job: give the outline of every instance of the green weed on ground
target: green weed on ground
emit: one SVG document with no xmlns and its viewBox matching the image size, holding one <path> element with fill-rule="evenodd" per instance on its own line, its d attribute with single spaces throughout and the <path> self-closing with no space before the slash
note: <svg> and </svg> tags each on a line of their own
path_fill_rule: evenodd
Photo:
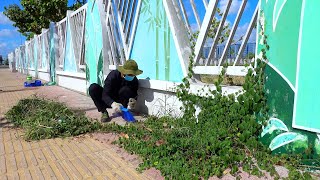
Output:
<svg viewBox="0 0 320 180">
<path fill-rule="evenodd" d="M 60 137 L 75 136 L 81 134 L 95 131 L 100 129 L 101 125 L 96 122 L 92 123 L 89 119 L 85 117 L 84 113 L 78 112 L 71 110 L 63 104 L 56 102 L 35 97 L 31 98 L 20 100 L 17 105 L 10 110 L 6 113 L 6 118 L 11 121 L 15 125 L 24 129 L 25 133 L 24 138 L 27 140 L 38 140 L 42 139 Z"/>
<path fill-rule="evenodd" d="M 7 113 L 5 117 L 17 126 L 25 129 L 25 140 L 35 140 L 58 137 L 74 136 L 85 133 L 94 132 L 115 132 L 120 134 L 124 134 L 116 143 L 132 153 L 137 154 L 142 157 L 143 161 L 139 168 L 140 171 L 153 167 L 158 168 L 167 179 L 198 179 L 202 177 L 206 179 L 213 175 L 222 176 L 224 171 L 230 167 L 232 175 L 236 175 L 240 167 L 254 175 L 263 176 L 261 170 L 266 170 L 276 177 L 277 175 L 273 165 L 286 165 L 290 170 L 290 179 L 309 179 L 311 175 L 302 173 L 296 169 L 299 162 L 299 158 L 285 155 L 281 157 L 271 155 L 271 152 L 258 141 L 256 129 L 260 127 L 256 122 L 253 116 L 245 116 L 245 121 L 236 114 L 231 112 L 219 114 L 216 110 L 212 109 L 216 113 L 216 117 L 199 116 L 199 122 L 197 123 L 192 119 L 165 117 L 160 118 L 154 117 L 149 117 L 146 121 L 132 124 L 128 124 L 124 127 L 113 124 L 102 124 L 89 120 L 83 113 L 72 110 L 60 103 L 35 97 L 22 100 Z M 225 101 L 225 105 L 230 102 Z"/>
<path fill-rule="evenodd" d="M 308 173 L 301 173 L 297 167 L 300 163 L 300 156 L 291 156 L 287 155 L 277 156 L 272 155 L 270 150 L 259 142 L 257 136 L 250 135 L 251 128 L 245 123 L 240 124 L 240 129 L 237 123 L 229 123 L 228 118 L 216 119 L 210 119 L 197 123 L 188 119 L 176 119 L 169 117 L 156 118 L 152 117 L 143 123 L 139 123 L 123 127 L 120 131 L 125 134 L 116 143 L 123 147 L 129 152 L 140 155 L 143 159 L 143 163 L 139 167 L 140 171 L 153 167 L 160 170 L 163 176 L 169 179 L 198 179 L 202 178 L 207 179 L 214 175 L 221 177 L 226 169 L 231 168 L 231 174 L 236 176 L 239 171 L 239 167 L 253 175 L 262 176 L 264 175 L 261 169 L 271 173 L 275 178 L 279 177 L 275 170 L 274 165 L 282 165 L 287 167 L 290 171 L 288 179 L 312 179 Z"/>
</svg>

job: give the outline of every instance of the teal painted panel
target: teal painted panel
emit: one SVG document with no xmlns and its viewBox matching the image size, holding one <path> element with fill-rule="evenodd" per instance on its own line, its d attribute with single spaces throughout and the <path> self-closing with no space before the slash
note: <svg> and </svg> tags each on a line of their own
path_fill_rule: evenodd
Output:
<svg viewBox="0 0 320 180">
<path fill-rule="evenodd" d="M 296 65 L 298 45 L 299 35 L 300 20 L 300 16 L 302 1 L 287 1 L 289 0 L 268 1 L 262 0 L 261 3 L 262 10 L 265 17 L 265 32 L 268 37 L 268 43 L 270 46 L 270 50 L 267 54 L 268 59 L 270 63 L 280 71 L 284 77 L 288 79 L 291 85 L 295 86 L 296 74 Z M 259 49 L 261 49 L 261 45 L 259 43 Z"/>
<path fill-rule="evenodd" d="M 314 7 L 320 7 L 320 1 L 315 1 L 305 0 L 305 7 L 303 15 L 303 21 L 301 34 L 300 55 L 300 61 L 298 71 L 297 70 L 298 76 L 297 81 L 298 87 L 296 96 L 295 101 L 296 101 L 294 125 L 306 130 L 311 130 L 320 133 L 320 96 L 319 77 L 318 72 L 320 65 L 320 53 L 319 55 L 320 47 L 318 44 L 320 41 L 320 20 L 319 22 L 320 13 L 319 9 Z"/>
<path fill-rule="evenodd" d="M 269 147 L 272 151 L 278 148 L 286 145 L 296 141 L 301 141 L 306 142 L 303 144 L 307 144 L 307 137 L 298 133 L 292 132 L 285 132 L 275 137 L 271 142 L 269 146 Z"/>
<path fill-rule="evenodd" d="M 100 15 L 97 3 L 95 3 L 91 0 L 92 1 L 88 1 L 88 8 L 86 17 L 85 34 L 85 61 L 87 66 L 86 71 L 89 75 L 87 75 L 87 86 L 88 86 L 92 83 L 98 83 L 102 86 L 102 81 L 104 81 L 103 72 L 103 66 L 101 66 L 101 61 L 103 65 L 103 58 L 101 54 L 103 49 L 102 34 L 102 28 Z M 99 65 L 98 67 L 98 62 L 100 62 Z"/>
<path fill-rule="evenodd" d="M 24 49 L 25 49 L 22 45 L 21 50 L 21 71 L 23 74 L 25 67 L 25 58 Z"/>
<path fill-rule="evenodd" d="M 316 12 L 320 2 L 309 0 L 295 1 L 283 0 L 271 1 L 261 0 L 261 10 L 259 18 L 259 22 L 264 22 L 265 33 L 268 38 L 267 42 L 270 48 L 267 52 L 267 57 L 269 62 L 265 70 L 266 80 L 265 88 L 270 118 L 267 125 L 263 129 L 260 139 L 263 143 L 269 146 L 273 153 L 278 153 L 301 154 L 307 163 L 313 163 L 315 158 L 319 158 L 320 154 L 319 141 L 320 137 L 315 133 L 319 128 L 319 116 L 317 111 L 320 107 L 319 100 L 316 95 L 318 93 L 316 69 L 319 65 L 317 61 L 320 57 L 316 51 L 320 49 L 317 44 L 320 40 L 318 33 L 320 30 L 320 23 L 316 19 L 320 14 Z M 259 35 L 257 40 L 258 46 L 258 55 L 261 51 L 262 45 L 261 27 L 258 28 Z M 300 34 L 300 25 L 303 27 L 301 41 L 299 40 Z M 302 19 L 301 24 L 300 23 L 302 10 L 306 13 Z M 309 148 L 312 148 L 312 152 L 306 153 Z M 305 8 L 302 3 L 306 3 Z M 301 51 L 299 55 L 299 46 Z"/>
<path fill-rule="evenodd" d="M 25 52 L 25 60 L 24 58 L 25 62 L 25 68 L 26 70 L 29 66 L 29 55 L 28 54 L 27 47 L 26 45 Z"/>
<path fill-rule="evenodd" d="M 67 21 L 67 27 L 66 42 L 64 62 L 64 71 L 71 72 L 77 72 L 77 69 L 75 57 L 73 48 L 73 44 L 71 34 L 71 29 L 69 21 Z"/>
<path fill-rule="evenodd" d="M 147 0 L 143 1 L 140 14 L 134 41 L 131 53 L 129 58 L 136 60 L 138 64 L 140 69 L 144 71 L 143 73 L 137 77 L 141 79 L 148 78 L 155 80 L 166 80 L 176 82 L 181 82 L 183 78 L 183 74 L 177 52 L 170 29 L 163 5 L 161 0 L 151 1 Z"/>
<path fill-rule="evenodd" d="M 36 41 L 34 38 L 33 42 L 34 40 L 33 49 L 33 53 L 31 50 L 30 53 L 32 53 L 31 56 L 30 63 L 29 61 L 30 65 L 30 68 L 36 68 L 34 66 L 35 60 L 37 56 L 36 51 Z"/>
<path fill-rule="evenodd" d="M 260 139 L 263 143 L 273 149 L 273 153 L 303 153 L 310 146 L 308 145 L 314 146 L 315 141 L 317 137 L 315 133 L 297 129 L 292 127 L 294 99 L 295 94 L 286 82 L 274 69 L 267 65 L 265 70 L 265 74 L 267 77 L 265 86 L 267 94 L 266 93 L 267 101 L 268 105 L 270 109 L 270 118 L 266 126 L 264 126 Z M 288 139 L 286 135 L 291 135 L 289 134 L 294 133 L 300 137 L 307 137 L 307 141 L 303 138 L 292 139 Z M 286 141 L 281 141 L 282 137 L 286 139 Z M 320 153 L 316 153 L 315 156 L 320 155 Z"/>
<path fill-rule="evenodd" d="M 49 43 L 50 41 L 49 50 L 49 60 L 50 74 L 51 82 L 56 82 L 55 77 L 55 69 L 56 61 L 55 57 L 56 59 L 55 42 L 55 37 L 54 39 L 56 32 L 55 27 L 55 23 L 51 22 L 50 25 L 49 29 L 50 27 Z"/>
<path fill-rule="evenodd" d="M 36 37 L 34 40 L 34 51 L 33 49 L 34 57 L 33 55 L 34 58 L 32 62 L 32 68 L 37 69 L 37 64 L 38 54 L 37 50 L 38 52 L 38 42 Z"/>
<path fill-rule="evenodd" d="M 45 47 L 45 43 L 43 39 L 42 41 L 42 45 L 41 43 L 42 49 L 42 53 L 41 51 L 42 55 L 41 58 L 42 56 L 42 63 L 41 61 L 42 65 L 41 63 L 42 69 L 47 69 L 47 59 Z"/>
</svg>

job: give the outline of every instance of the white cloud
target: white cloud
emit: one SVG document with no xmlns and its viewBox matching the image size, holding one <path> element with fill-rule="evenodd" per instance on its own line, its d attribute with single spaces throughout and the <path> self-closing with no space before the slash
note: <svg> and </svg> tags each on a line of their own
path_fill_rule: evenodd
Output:
<svg viewBox="0 0 320 180">
<path fill-rule="evenodd" d="M 244 38 L 245 35 L 248 29 L 249 25 L 249 23 L 244 23 L 246 24 L 241 25 L 238 26 L 235 34 L 233 40 L 238 42 L 236 43 L 241 43 L 242 41 L 238 41 L 242 36 Z M 248 40 L 249 43 L 255 42 L 256 40 L 256 31 L 257 30 L 253 29 L 250 36 Z M 198 27 L 196 23 L 190 25 L 191 27 L 192 32 L 194 32 L 198 31 Z M 208 38 L 206 41 L 205 46 L 210 46 L 212 44 L 213 40 Z M 226 20 L 225 23 L 226 26 L 228 24 L 231 31 L 231 29 L 233 24 L 228 20 Z"/>
<path fill-rule="evenodd" d="M 192 32 L 194 33 L 199 30 L 199 28 L 197 24 L 195 23 L 193 24 L 191 24 L 190 27 Z"/>
<path fill-rule="evenodd" d="M 6 48 L 7 47 L 7 43 L 0 43 L 0 48 Z"/>
<path fill-rule="evenodd" d="M 11 25 L 14 23 L 8 19 L 7 16 L 4 15 L 3 12 L 0 12 L 0 25 Z"/>
<path fill-rule="evenodd" d="M 9 55 L 7 54 L 14 51 L 17 46 L 18 48 L 19 44 L 17 44 L 17 43 L 13 41 L 5 42 L 1 41 L 0 44 L 0 55 L 5 56 Z"/>
<path fill-rule="evenodd" d="M 232 23 L 227 19 L 226 18 L 224 25 L 224 26 L 228 26 L 227 25 L 231 28 L 232 28 Z"/>
<path fill-rule="evenodd" d="M 236 33 L 234 37 L 234 40 L 237 41 L 241 38 L 242 35 L 244 39 L 244 37 L 248 29 L 249 25 L 249 23 L 246 23 L 241 26 L 238 26 Z M 249 38 L 248 42 L 255 42 L 256 38 L 256 31 L 257 30 L 253 29 Z"/>
<path fill-rule="evenodd" d="M 18 33 L 17 29 L 0 29 L 0 55 L 6 56 L 9 53 L 13 51 L 14 51 L 15 48 L 19 46 L 21 41 L 22 41 L 21 37 L 19 37 L 19 33 Z"/>
<path fill-rule="evenodd" d="M 242 1 L 243 0 L 232 0 L 231 6 L 229 10 L 229 14 L 236 14 L 238 11 L 241 5 Z M 228 3 L 229 0 L 221 0 L 219 4 L 219 8 L 220 8 L 222 12 L 224 12 Z"/>
<path fill-rule="evenodd" d="M 188 10 L 186 10 L 186 16 L 191 17 L 189 16 L 194 16 L 194 14 L 192 10 L 190 9 Z"/>
<path fill-rule="evenodd" d="M 18 34 L 17 29 L 0 29 L 0 37 L 10 37 L 14 36 Z"/>
<path fill-rule="evenodd" d="M 197 23 L 194 23 L 190 25 L 191 30 L 194 34 L 196 31 L 200 31 L 200 30 L 197 24 Z M 227 25 L 229 25 L 230 28 L 232 28 L 232 25 L 230 21 L 228 20 L 227 19 L 224 23 L 225 27 Z"/>
<path fill-rule="evenodd" d="M 234 42 L 232 43 L 241 44 L 242 42 L 242 40 L 244 37 L 248 29 L 249 23 L 246 23 L 241 26 L 238 26 L 238 27 L 234 36 L 233 39 Z M 249 38 L 247 42 L 248 43 L 254 43 L 256 40 L 256 31 L 257 30 L 253 29 Z M 213 41 L 213 39 L 209 39 L 209 37 L 206 41 L 206 42 L 204 46 L 206 47 L 210 47 L 212 45 Z M 227 40 L 227 38 L 224 43 L 222 44 L 225 44 Z M 242 39 L 239 39 L 241 38 L 242 36 Z"/>
</svg>

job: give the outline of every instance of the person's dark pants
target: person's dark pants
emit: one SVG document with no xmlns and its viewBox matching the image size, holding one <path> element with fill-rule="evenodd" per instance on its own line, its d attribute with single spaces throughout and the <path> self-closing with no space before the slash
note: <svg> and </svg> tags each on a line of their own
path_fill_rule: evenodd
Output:
<svg viewBox="0 0 320 180">
<path fill-rule="evenodd" d="M 111 108 L 111 106 L 108 106 L 102 99 L 103 88 L 99 85 L 95 83 L 94 83 L 90 85 L 89 90 L 89 94 L 91 97 L 99 112 L 105 112 L 106 110 L 106 108 Z M 136 93 L 132 91 L 129 87 L 125 86 L 121 88 L 116 96 L 111 96 L 112 99 L 117 102 L 122 104 L 125 107 L 127 107 L 128 103 L 130 98 L 134 98 L 136 97 Z"/>
</svg>

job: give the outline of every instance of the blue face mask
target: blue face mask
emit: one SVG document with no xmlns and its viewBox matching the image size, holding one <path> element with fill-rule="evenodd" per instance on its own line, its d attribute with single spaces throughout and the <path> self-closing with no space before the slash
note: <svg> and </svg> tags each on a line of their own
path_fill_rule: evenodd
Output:
<svg viewBox="0 0 320 180">
<path fill-rule="evenodd" d="M 124 79 L 127 81 L 132 81 L 133 80 L 135 76 L 133 76 L 125 75 Z"/>
</svg>

